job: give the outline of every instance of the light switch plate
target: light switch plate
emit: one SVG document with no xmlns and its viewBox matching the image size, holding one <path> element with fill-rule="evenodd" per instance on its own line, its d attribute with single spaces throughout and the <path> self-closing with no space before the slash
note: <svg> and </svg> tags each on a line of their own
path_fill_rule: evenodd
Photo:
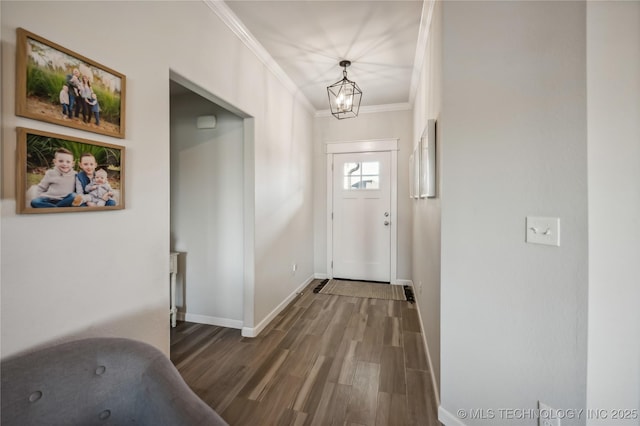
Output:
<svg viewBox="0 0 640 426">
<path fill-rule="evenodd" d="M 539 244 L 555 246 L 560 246 L 560 219 L 552 217 L 526 217 L 526 242 L 529 243 Z"/>
</svg>

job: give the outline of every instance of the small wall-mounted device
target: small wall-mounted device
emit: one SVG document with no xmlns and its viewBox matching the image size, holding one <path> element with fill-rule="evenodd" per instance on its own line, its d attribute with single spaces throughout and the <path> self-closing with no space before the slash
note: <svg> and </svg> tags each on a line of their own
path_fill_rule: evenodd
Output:
<svg viewBox="0 0 640 426">
<path fill-rule="evenodd" d="M 206 115 L 202 116 L 198 116 L 197 119 L 197 128 L 200 129 L 212 129 L 216 127 L 217 121 L 216 116 L 214 115 Z"/>
<path fill-rule="evenodd" d="M 529 243 L 539 244 L 555 246 L 560 246 L 560 219 L 556 217 L 532 217 L 528 216 L 526 219 L 526 242 Z"/>
</svg>

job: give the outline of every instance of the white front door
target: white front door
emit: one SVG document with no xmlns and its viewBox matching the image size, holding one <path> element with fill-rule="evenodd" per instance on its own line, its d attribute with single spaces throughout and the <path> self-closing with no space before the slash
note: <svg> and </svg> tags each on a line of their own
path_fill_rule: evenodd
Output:
<svg viewBox="0 0 640 426">
<path fill-rule="evenodd" d="M 391 178 L 391 152 L 377 152 L 334 154 L 333 165 L 333 251 L 333 277 L 351 279 L 390 282 L 391 244 Z"/>
</svg>

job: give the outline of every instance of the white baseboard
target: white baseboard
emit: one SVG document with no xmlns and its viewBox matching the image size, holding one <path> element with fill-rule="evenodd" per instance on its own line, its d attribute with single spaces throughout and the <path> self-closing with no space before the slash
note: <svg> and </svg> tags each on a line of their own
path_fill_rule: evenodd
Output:
<svg viewBox="0 0 640 426">
<path fill-rule="evenodd" d="M 284 300 L 270 313 L 255 327 L 242 327 L 242 337 L 254 337 L 258 336 L 261 331 L 295 298 L 305 287 L 313 281 L 315 275 L 313 275 L 308 278 L 295 290 Z"/>
<path fill-rule="evenodd" d="M 428 365 L 435 397 L 437 406 L 440 406 L 440 397 L 432 361 L 428 343 L 425 331 L 423 327 L 423 322 L 419 305 L 419 298 L 415 288 L 412 281 L 409 281 L 411 286 L 414 293 L 414 298 L 416 302 L 418 309 L 417 309 L 421 331 L 422 331 L 423 343 L 427 357 Z"/>
<path fill-rule="evenodd" d="M 466 426 L 460 419 L 449 412 L 440 405 L 438 408 L 438 420 L 442 423 L 447 426 Z"/>
<path fill-rule="evenodd" d="M 324 273 L 314 273 L 314 278 L 317 279 L 327 279 L 329 278 L 328 274 Z"/>
<path fill-rule="evenodd" d="M 243 325 L 242 320 L 236 320 L 225 318 L 214 317 L 205 315 L 177 312 L 177 319 L 179 320 L 201 324 L 213 325 L 217 326 L 237 329 L 241 329 Z"/>
<path fill-rule="evenodd" d="M 408 285 L 412 287 L 413 287 L 413 283 L 412 280 L 400 279 L 396 279 L 396 281 L 391 284 L 402 285 Z"/>
</svg>

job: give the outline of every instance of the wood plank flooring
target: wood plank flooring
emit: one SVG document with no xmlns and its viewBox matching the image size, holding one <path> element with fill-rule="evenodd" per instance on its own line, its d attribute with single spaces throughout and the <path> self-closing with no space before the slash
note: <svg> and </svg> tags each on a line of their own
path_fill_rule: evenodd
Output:
<svg viewBox="0 0 640 426">
<path fill-rule="evenodd" d="M 206 325 L 181 322 L 171 332 L 171 359 L 191 388 L 232 426 L 300 426 L 304 425 L 379 426 L 439 426 L 434 393 L 422 340 L 416 306 L 404 301 L 382 300 L 318 294 L 311 291 L 319 283 L 314 280 L 257 338 L 243 338 L 238 330 Z"/>
</svg>

